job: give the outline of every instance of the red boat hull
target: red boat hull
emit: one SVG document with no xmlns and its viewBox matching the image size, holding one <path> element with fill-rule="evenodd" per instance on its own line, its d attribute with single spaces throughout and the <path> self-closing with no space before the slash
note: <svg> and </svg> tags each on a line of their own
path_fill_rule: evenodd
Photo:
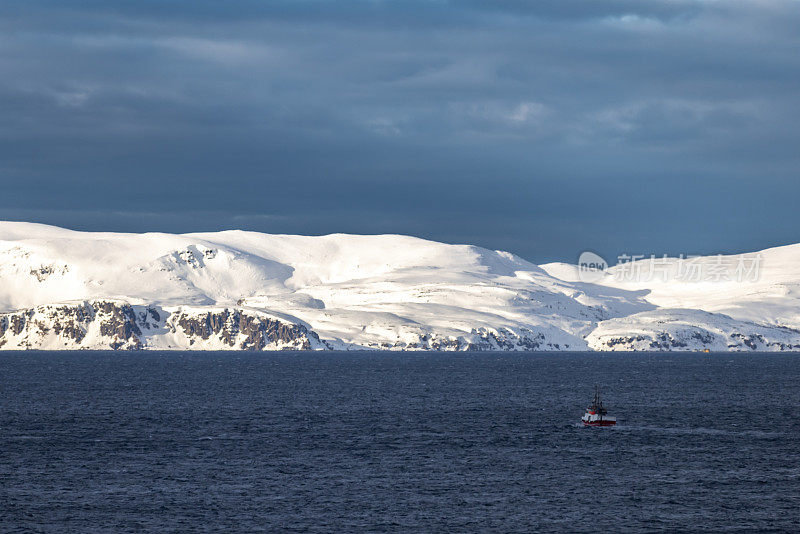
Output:
<svg viewBox="0 0 800 534">
<path fill-rule="evenodd" d="M 614 426 L 616 423 L 616 421 L 604 421 L 600 420 L 602 421 L 598 421 L 588 422 L 584 421 L 583 424 L 585 426 L 600 427 L 609 426 Z"/>
</svg>

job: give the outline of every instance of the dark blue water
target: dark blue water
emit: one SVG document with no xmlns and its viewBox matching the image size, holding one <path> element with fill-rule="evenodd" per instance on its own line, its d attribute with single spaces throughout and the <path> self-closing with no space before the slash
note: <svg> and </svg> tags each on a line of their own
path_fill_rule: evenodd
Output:
<svg viewBox="0 0 800 534">
<path fill-rule="evenodd" d="M 3 353 L 0 362 L 0 531 L 27 530 L 56 532 L 159 531 L 499 531 L 797 531 L 800 527 L 800 355 L 601 355 L 481 354 Z M 605 403 L 622 421 L 615 429 L 583 429 L 576 425 L 597 381 L 605 387 Z"/>
</svg>

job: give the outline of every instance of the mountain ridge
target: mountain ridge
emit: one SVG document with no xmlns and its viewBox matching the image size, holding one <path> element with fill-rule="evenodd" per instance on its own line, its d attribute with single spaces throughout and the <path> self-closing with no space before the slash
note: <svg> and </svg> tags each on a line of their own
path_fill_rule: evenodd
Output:
<svg viewBox="0 0 800 534">
<path fill-rule="evenodd" d="M 619 276 L 620 268 L 638 268 L 637 262 L 608 269 L 595 282 L 582 281 L 578 267 L 556 263 L 536 265 L 510 253 L 468 245 L 451 245 L 409 236 L 334 234 L 322 236 L 301 236 L 233 230 L 182 234 L 83 232 L 35 223 L 0 222 L 0 349 L 52 348 L 79 349 L 93 348 L 233 350 L 328 349 L 357 350 L 800 350 L 800 246 L 773 247 L 757 254 L 761 263 L 757 280 L 698 282 L 681 279 L 682 259 L 663 259 L 657 280 L 629 280 Z M 716 268 L 734 256 L 692 259 L 693 267 Z M 160 319 L 148 316 L 151 309 Z"/>
</svg>

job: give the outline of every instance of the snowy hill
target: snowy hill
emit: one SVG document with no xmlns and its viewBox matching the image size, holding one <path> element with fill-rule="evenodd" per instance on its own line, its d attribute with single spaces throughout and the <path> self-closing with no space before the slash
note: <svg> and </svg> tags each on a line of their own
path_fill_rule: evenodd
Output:
<svg viewBox="0 0 800 534">
<path fill-rule="evenodd" d="M 800 287 L 800 246 L 766 251 L 758 282 L 702 284 L 682 281 L 679 271 L 648 283 L 626 281 L 609 270 L 597 283 L 583 283 L 570 265 L 552 264 L 540 267 L 508 253 L 464 245 L 450 245 L 404 236 L 333 235 L 312 237 L 233 231 L 177 235 L 77 232 L 39 224 L 4 222 L 0 224 L 0 348 L 240 349 L 617 350 L 686 350 L 702 348 L 741 350 L 793 350 L 800 345 L 798 298 Z M 676 307 L 691 310 L 685 314 L 675 312 Z"/>
</svg>

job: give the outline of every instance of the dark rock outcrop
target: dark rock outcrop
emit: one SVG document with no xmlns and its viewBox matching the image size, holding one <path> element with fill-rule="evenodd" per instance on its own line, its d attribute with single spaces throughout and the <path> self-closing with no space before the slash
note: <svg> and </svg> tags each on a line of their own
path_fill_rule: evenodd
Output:
<svg viewBox="0 0 800 534">
<path fill-rule="evenodd" d="M 189 338 L 197 337 L 204 340 L 214 337 L 228 347 L 249 350 L 262 350 L 271 345 L 300 350 L 309 350 L 321 344 L 318 335 L 302 325 L 283 322 L 276 319 L 249 313 L 238 309 L 222 309 L 224 310 L 195 313 L 180 312 L 171 322 L 171 326 L 175 331 L 179 330 Z"/>
<path fill-rule="evenodd" d="M 120 301 L 99 300 L 72 304 L 47 305 L 0 315 L 0 347 L 20 349 L 52 348 L 67 349 L 89 348 L 93 349 L 138 350 L 152 346 L 168 348 L 192 348 L 199 340 L 211 342 L 202 346 L 206 349 L 237 349 L 256 350 L 279 349 L 307 350 L 330 347 L 319 339 L 316 333 L 303 325 L 275 319 L 256 311 L 236 309 L 184 310 L 169 311 L 153 306 L 136 306 Z M 164 339 L 160 336 L 172 333 L 172 339 Z"/>
</svg>

